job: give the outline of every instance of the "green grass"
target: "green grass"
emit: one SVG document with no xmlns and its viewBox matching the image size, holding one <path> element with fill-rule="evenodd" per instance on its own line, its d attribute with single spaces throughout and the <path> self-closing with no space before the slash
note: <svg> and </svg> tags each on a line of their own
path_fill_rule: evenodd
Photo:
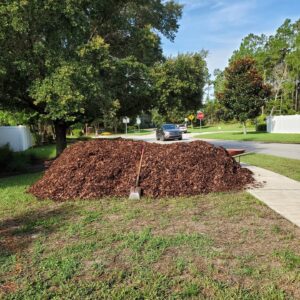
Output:
<svg viewBox="0 0 300 300">
<path fill-rule="evenodd" d="M 27 154 L 28 155 L 32 155 L 39 160 L 48 160 L 56 157 L 56 146 L 55 144 L 51 144 L 49 145 L 39 146 L 33 147 L 25 151 L 19 153 Z M 91 140 L 92 138 L 88 136 L 76 137 L 69 136 L 68 135 L 67 140 L 68 145 L 76 142 L 81 141 Z"/>
<path fill-rule="evenodd" d="M 199 124 L 197 127 L 191 128 L 188 129 L 188 132 L 195 133 L 200 132 L 198 133 L 209 132 L 228 131 L 241 131 L 242 129 L 242 125 L 239 123 L 218 123 L 220 124 L 202 126 L 201 130 L 199 127 Z M 247 128 L 250 131 L 255 129 L 254 125 L 252 125 Z"/>
<path fill-rule="evenodd" d="M 300 160 L 284 158 L 279 157 L 270 155 L 262 154 L 253 154 L 255 153 L 244 156 L 241 156 L 241 161 L 249 164 L 264 168 L 269 170 L 280 174 L 286 176 L 295 180 L 300 181 Z"/>
<path fill-rule="evenodd" d="M 245 192 L 211 194 L 188 198 L 144 199 L 138 202 L 125 199 L 108 198 L 95 201 L 84 201 L 57 203 L 50 201 L 39 201 L 25 192 L 27 187 L 41 176 L 41 173 L 0 179 L 0 299 L 220 299 L 298 299 L 300 288 L 300 271 L 299 267 L 300 255 L 300 230 Z"/>
<path fill-rule="evenodd" d="M 213 139 L 229 140 L 250 141 L 254 141 L 274 143 L 300 143 L 300 134 L 285 134 L 275 133 L 253 132 L 249 132 L 245 135 L 241 132 L 232 132 L 230 133 L 215 133 L 195 136 L 196 138 Z"/>
<path fill-rule="evenodd" d="M 23 152 L 24 153 L 30 155 L 35 155 L 33 156 L 40 160 L 46 160 L 50 159 L 55 158 L 56 154 L 56 145 L 54 144 L 50 144 L 52 145 L 39 146 L 31 148 Z"/>
<path fill-rule="evenodd" d="M 140 131 L 137 130 L 133 131 L 129 131 L 128 134 L 131 135 L 149 135 L 155 132 L 153 130 L 141 129 Z"/>
<path fill-rule="evenodd" d="M 128 130 L 128 135 L 138 135 L 136 136 L 143 135 L 149 135 L 153 133 L 154 131 L 150 129 L 141 129 L 140 131 L 136 130 Z M 124 131 L 118 133 L 117 134 L 113 133 L 111 134 L 114 135 L 126 135 Z"/>
</svg>

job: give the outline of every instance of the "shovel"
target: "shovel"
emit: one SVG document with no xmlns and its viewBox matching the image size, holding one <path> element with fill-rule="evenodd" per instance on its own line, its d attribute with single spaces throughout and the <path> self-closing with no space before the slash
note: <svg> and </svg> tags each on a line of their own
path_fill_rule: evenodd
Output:
<svg viewBox="0 0 300 300">
<path fill-rule="evenodd" d="M 136 180 L 135 186 L 131 187 L 130 192 L 129 199 L 134 200 L 139 200 L 141 196 L 141 187 L 139 187 L 139 180 L 140 174 L 142 163 L 143 156 L 144 152 L 144 144 L 142 148 L 141 155 L 138 170 Z"/>
</svg>

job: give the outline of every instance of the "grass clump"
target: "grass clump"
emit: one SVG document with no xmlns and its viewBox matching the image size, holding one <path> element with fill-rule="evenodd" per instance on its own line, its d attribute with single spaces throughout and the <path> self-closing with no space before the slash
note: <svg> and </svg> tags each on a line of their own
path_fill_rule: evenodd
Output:
<svg viewBox="0 0 300 300">
<path fill-rule="evenodd" d="M 241 161 L 249 164 L 264 168 L 269 170 L 280 174 L 295 180 L 300 181 L 300 160 L 294 159 L 284 158 L 270 155 L 253 153 L 248 155 L 244 156 L 241 157 Z"/>
</svg>

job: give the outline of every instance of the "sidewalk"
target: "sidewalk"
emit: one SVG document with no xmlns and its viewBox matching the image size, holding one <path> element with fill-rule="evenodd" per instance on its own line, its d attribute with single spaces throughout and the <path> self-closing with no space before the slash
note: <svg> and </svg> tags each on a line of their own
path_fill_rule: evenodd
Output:
<svg viewBox="0 0 300 300">
<path fill-rule="evenodd" d="M 265 203 L 265 204 L 288 220 L 296 225 L 300 227 L 300 182 L 290 179 L 286 177 L 270 171 L 258 167 L 252 166 L 248 166 L 246 167 L 252 171 L 257 182 L 261 182 L 263 185 L 262 187 L 258 188 L 249 189 L 248 192 L 258 199 Z"/>
</svg>

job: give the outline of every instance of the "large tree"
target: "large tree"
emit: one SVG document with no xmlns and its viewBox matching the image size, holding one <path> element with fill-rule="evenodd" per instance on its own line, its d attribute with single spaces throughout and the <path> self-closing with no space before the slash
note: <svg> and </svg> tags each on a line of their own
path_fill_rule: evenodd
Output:
<svg viewBox="0 0 300 300">
<path fill-rule="evenodd" d="M 269 110 L 275 113 L 294 113 L 300 110 L 299 98 L 300 88 L 300 71 L 299 73 L 300 58 L 299 51 L 300 47 L 299 43 L 300 29 L 300 20 L 293 23 L 287 18 L 282 25 L 277 29 L 274 35 L 267 36 L 262 34 L 261 36 L 250 34 L 244 38 L 238 50 L 235 50 L 229 62 L 242 58 L 251 56 L 256 61 L 258 70 L 262 72 L 265 83 L 269 83 L 272 87 L 274 96 L 273 100 L 268 102 Z"/>
<path fill-rule="evenodd" d="M 265 103 L 270 94 L 270 87 L 264 83 L 261 75 L 257 69 L 255 60 L 249 57 L 245 57 L 231 62 L 229 66 L 225 70 L 224 76 L 225 80 L 223 91 L 217 94 L 218 100 L 232 113 L 233 117 L 240 121 L 243 125 L 244 130 L 244 134 L 246 134 L 246 121 L 249 119 L 253 119 L 259 115 L 262 107 Z"/>
<path fill-rule="evenodd" d="M 205 59 L 207 54 L 204 50 L 199 53 L 181 54 L 177 56 L 168 58 L 164 63 L 159 63 L 153 68 L 152 73 L 156 98 L 155 106 L 158 110 L 160 114 L 164 115 L 169 121 L 178 122 L 185 117 L 189 111 L 194 111 L 200 108 L 202 104 L 203 93 L 203 89 L 206 83 L 206 79 L 208 78 L 208 72 Z"/>
<path fill-rule="evenodd" d="M 33 0 L 27 1 L 9 0 L 0 3 L 0 108 L 32 110 L 54 122 L 57 141 L 57 154 L 61 152 L 66 145 L 66 128 L 72 123 L 105 111 L 112 101 L 118 99 L 126 105 L 129 101 L 139 102 L 138 90 L 144 90 L 147 85 L 147 73 L 144 66 L 149 66 L 162 59 L 159 32 L 172 41 L 178 28 L 178 19 L 181 15 L 181 6 L 172 1 L 152 0 Z M 120 94 L 123 89 L 124 97 Z"/>
</svg>

